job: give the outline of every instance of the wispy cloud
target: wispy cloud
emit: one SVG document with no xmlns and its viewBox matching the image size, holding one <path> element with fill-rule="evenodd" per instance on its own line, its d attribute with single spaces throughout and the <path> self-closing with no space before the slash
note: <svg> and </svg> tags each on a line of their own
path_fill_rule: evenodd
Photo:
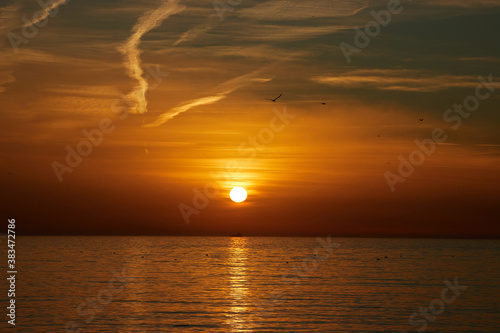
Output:
<svg viewBox="0 0 500 333">
<path fill-rule="evenodd" d="M 206 23 L 198 25 L 190 29 L 181 35 L 181 37 L 172 45 L 176 46 L 184 42 L 190 41 L 197 38 L 201 35 L 206 32 L 212 28 L 212 26 L 211 22 L 206 22 Z"/>
<path fill-rule="evenodd" d="M 125 43 L 119 47 L 119 51 L 125 56 L 125 60 L 124 65 L 129 76 L 137 81 L 137 84 L 134 88 L 127 96 L 131 102 L 135 104 L 131 111 L 140 114 L 147 112 L 147 108 L 146 93 L 148 89 L 148 83 L 143 76 L 143 71 L 141 64 L 139 45 L 142 37 L 148 32 L 154 28 L 160 26 L 162 22 L 170 16 L 183 11 L 187 6 L 180 5 L 178 0 L 169 0 L 162 3 L 162 5 L 156 9 L 147 12 L 141 16 L 132 30 L 133 33 Z"/>
<path fill-rule="evenodd" d="M 214 88 L 214 94 L 210 96 L 207 96 L 191 100 L 184 102 L 159 116 L 155 121 L 149 124 L 145 125 L 145 127 L 156 127 L 161 125 L 178 115 L 195 107 L 215 103 L 225 98 L 227 95 L 236 90 L 254 82 L 267 82 L 272 80 L 272 78 L 265 78 L 259 77 L 260 70 L 226 81 Z"/>
<path fill-rule="evenodd" d="M 461 57 L 463 58 L 458 58 L 457 60 L 461 61 L 480 62 L 484 63 L 487 62 L 500 62 L 500 57 Z"/>
<path fill-rule="evenodd" d="M 27 22 L 22 26 L 27 27 L 28 27 L 36 24 L 43 21 L 44 20 L 52 13 L 50 12 L 54 10 L 57 8 L 61 5 L 65 4 L 68 0 L 54 0 L 48 5 L 40 11 L 38 12 L 39 14 L 33 16 L 33 20 Z"/>
<path fill-rule="evenodd" d="M 235 29 L 232 26 L 233 32 L 230 33 L 236 38 L 240 40 L 256 41 L 263 42 L 282 42 L 306 40 L 320 36 L 330 34 L 351 28 L 351 26 L 341 25 L 308 26 L 298 25 L 259 24 L 239 24 L 240 29 Z M 230 30 L 229 26 L 226 30 Z"/>
<path fill-rule="evenodd" d="M 313 52 L 309 50 L 295 49 L 285 49 L 265 44 L 257 44 L 253 45 L 221 46 L 192 47 L 188 46 L 180 46 L 176 48 L 171 48 L 164 50 L 153 51 L 158 54 L 173 53 L 187 56 L 193 56 L 202 57 L 205 59 L 215 59 L 223 57 L 239 57 L 247 59 L 258 60 L 285 61 L 297 59 L 303 59 L 313 55 Z M 223 71 L 210 67 L 200 67 L 196 67 L 196 70 L 202 70 Z M 172 70 L 182 70 L 181 68 L 177 68 Z"/>
<path fill-rule="evenodd" d="M 364 8 L 368 5 L 368 1 L 362 0 L 355 1 L 337 0 L 317 0 L 312 3 L 300 0 L 276 0 L 272 1 L 267 1 L 256 6 L 239 11 L 239 15 L 243 17 L 248 17 L 253 19 L 274 21 L 279 20 L 293 20 L 308 19 L 314 17 L 343 17 L 352 15 Z"/>
<path fill-rule="evenodd" d="M 407 91 L 429 92 L 453 88 L 460 88 L 475 87 L 477 84 L 477 78 L 473 76 L 445 75 L 413 70 L 356 70 L 342 75 L 334 76 L 318 76 L 311 78 L 315 82 L 341 87 L 356 88 L 364 88 L 384 90 Z"/>
<path fill-rule="evenodd" d="M 437 2 L 433 0 L 425 0 L 421 3 L 428 4 L 438 6 L 449 6 L 472 7 L 483 7 L 498 6 L 500 5 L 500 1 L 498 0 L 477 0 L 473 1 L 465 0 L 442 0 L 438 2 Z"/>
<path fill-rule="evenodd" d="M 13 76 L 11 71 L 5 72 L 0 71 L 0 93 L 4 92 L 6 88 L 5 89 L 4 85 L 15 81 L 15 77 Z"/>
<path fill-rule="evenodd" d="M 0 34 L 3 37 L 0 41 L 0 47 L 3 47 L 6 40 L 5 36 L 9 31 L 15 27 L 17 21 L 19 9 L 19 5 L 15 4 L 14 5 L 0 6 Z M 4 85 L 15 81 L 15 78 L 12 74 L 11 68 L 13 55 L 11 53 L 2 50 L 0 53 L 0 93 L 4 92 L 6 89 Z"/>
<path fill-rule="evenodd" d="M 20 6 L 18 3 L 2 7 L 0 5 L 0 34 L 5 35 L 17 26 L 18 26 L 19 14 Z M 0 46 L 4 43 L 6 39 L 2 35 L 2 39 L 0 39 Z"/>
<path fill-rule="evenodd" d="M 115 99 L 119 92 L 116 87 L 112 86 L 100 85 L 101 86 L 94 85 L 88 86 L 90 85 L 62 84 L 45 84 L 47 85 L 43 88 L 43 92 L 56 96 L 76 96 L 94 98 L 100 98 Z"/>
<path fill-rule="evenodd" d="M 96 59 L 85 57 L 69 56 L 56 53 L 50 53 L 34 49 L 26 49 L 20 49 L 17 54 L 5 51 L 4 52 L 0 51 L 0 69 L 5 68 L 11 68 L 16 64 L 33 64 L 52 63 L 72 65 L 74 67 L 80 68 L 85 67 L 93 70 L 98 69 L 106 68 L 110 69 L 121 68 L 121 65 L 104 61 L 100 59 Z"/>
</svg>

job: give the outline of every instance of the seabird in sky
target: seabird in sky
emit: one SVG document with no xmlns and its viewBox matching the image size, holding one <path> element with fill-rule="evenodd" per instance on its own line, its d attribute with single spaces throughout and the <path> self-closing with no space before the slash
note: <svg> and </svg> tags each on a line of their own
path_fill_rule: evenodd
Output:
<svg viewBox="0 0 500 333">
<path fill-rule="evenodd" d="M 273 99 L 265 99 L 268 100 L 272 100 L 270 101 L 274 102 L 283 95 L 281 93 L 279 96 Z"/>
</svg>

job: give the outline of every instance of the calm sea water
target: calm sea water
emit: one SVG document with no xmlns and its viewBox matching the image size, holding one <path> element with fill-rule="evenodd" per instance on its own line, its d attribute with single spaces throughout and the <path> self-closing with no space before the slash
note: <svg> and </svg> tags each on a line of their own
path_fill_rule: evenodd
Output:
<svg viewBox="0 0 500 333">
<path fill-rule="evenodd" d="M 19 237 L 17 241 L 18 278 L 17 285 L 17 326 L 11 331 L 26 332 L 413 332 L 425 328 L 424 332 L 500 332 L 500 241 L 333 238 L 329 247 L 325 237 L 322 245 L 314 238 L 134 237 Z M 456 277 L 459 285 L 468 286 L 465 290 L 448 291 L 444 279 L 453 284 Z M 436 314 L 429 313 L 427 319 L 418 313 L 420 308 L 428 308 L 431 303 Z M 2 333 L 9 326 L 3 313 Z M 417 312 L 412 327 L 408 318 Z M 2 304 L 7 304 L 6 294 L 2 292 Z M 449 303 L 441 301 L 443 292 Z"/>
</svg>

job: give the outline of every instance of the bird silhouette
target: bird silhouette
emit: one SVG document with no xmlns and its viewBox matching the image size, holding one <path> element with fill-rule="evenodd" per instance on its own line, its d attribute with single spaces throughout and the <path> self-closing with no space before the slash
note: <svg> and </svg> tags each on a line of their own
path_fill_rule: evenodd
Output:
<svg viewBox="0 0 500 333">
<path fill-rule="evenodd" d="M 326 105 L 326 103 L 324 102 L 320 103 L 323 105 Z"/>
<path fill-rule="evenodd" d="M 281 93 L 279 96 L 273 99 L 267 99 L 265 100 L 269 100 L 273 102 L 277 102 L 275 101 L 283 95 Z"/>
<path fill-rule="evenodd" d="M 424 119 L 422 118 L 418 119 L 422 122 Z"/>
</svg>

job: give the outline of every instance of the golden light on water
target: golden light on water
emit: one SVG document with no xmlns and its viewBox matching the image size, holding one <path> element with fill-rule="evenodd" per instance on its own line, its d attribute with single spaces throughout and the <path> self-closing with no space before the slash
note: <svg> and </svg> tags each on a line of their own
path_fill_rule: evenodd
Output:
<svg viewBox="0 0 500 333">
<path fill-rule="evenodd" d="M 241 187 L 235 187 L 230 191 L 230 195 L 229 193 L 231 200 L 232 200 L 237 203 L 245 201 L 247 197 L 247 193 L 245 189 Z"/>
<path fill-rule="evenodd" d="M 248 258 L 247 247 L 247 239 L 243 237 L 244 238 L 231 238 L 230 241 L 229 252 L 227 266 L 229 270 L 229 283 L 230 287 L 229 291 L 230 301 L 230 306 L 227 318 L 227 322 L 232 328 L 234 332 L 241 332 L 247 329 L 250 324 L 248 321 L 248 314 L 250 310 L 248 307 L 249 301 L 249 290 L 248 286 L 249 282 L 247 278 L 247 262 Z"/>
</svg>

